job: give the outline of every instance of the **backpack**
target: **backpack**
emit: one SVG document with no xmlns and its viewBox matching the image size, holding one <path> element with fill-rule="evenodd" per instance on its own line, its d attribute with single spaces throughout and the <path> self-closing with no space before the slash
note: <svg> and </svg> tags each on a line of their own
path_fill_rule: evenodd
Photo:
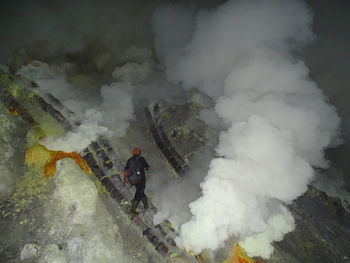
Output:
<svg viewBox="0 0 350 263">
<path fill-rule="evenodd" d="M 139 161 L 140 156 L 136 158 L 134 160 L 134 158 L 130 160 L 128 172 L 128 180 L 130 184 L 135 184 L 139 183 L 142 179 L 142 169 L 143 169 L 142 165 Z"/>
</svg>

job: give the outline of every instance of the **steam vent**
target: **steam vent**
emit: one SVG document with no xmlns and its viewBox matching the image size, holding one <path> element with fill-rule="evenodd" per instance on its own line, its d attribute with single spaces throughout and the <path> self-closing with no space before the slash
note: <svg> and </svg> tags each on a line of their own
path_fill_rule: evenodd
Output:
<svg viewBox="0 0 350 263">
<path fill-rule="evenodd" d="M 339 0 L 201 0 L 184 1 L 153 0 L 149 1 L 121 0 L 35 0 L 31 1 L 3 0 L 0 7 L 0 263 L 297 263 L 350 263 L 350 145 L 349 46 L 350 2 Z"/>
</svg>

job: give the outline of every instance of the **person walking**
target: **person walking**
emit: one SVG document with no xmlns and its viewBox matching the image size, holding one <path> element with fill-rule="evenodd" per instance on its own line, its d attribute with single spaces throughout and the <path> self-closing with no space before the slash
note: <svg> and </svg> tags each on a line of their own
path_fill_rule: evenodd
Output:
<svg viewBox="0 0 350 263">
<path fill-rule="evenodd" d="M 148 207 L 148 203 L 147 198 L 144 192 L 145 191 L 146 181 L 145 171 L 151 169 L 145 158 L 141 156 L 141 148 L 135 147 L 132 151 L 132 157 L 128 159 L 125 167 L 124 174 L 124 184 L 126 185 L 129 183 L 135 186 L 136 190 L 129 213 L 133 217 L 139 214 L 136 210 L 141 200 L 143 204 L 146 211 Z"/>
</svg>

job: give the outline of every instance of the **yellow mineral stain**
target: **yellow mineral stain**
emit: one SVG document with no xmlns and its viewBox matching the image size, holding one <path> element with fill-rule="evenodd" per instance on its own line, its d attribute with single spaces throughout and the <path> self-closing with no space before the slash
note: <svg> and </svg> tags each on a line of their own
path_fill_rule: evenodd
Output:
<svg viewBox="0 0 350 263">
<path fill-rule="evenodd" d="M 86 163 L 78 153 L 74 152 L 53 151 L 48 149 L 44 146 L 38 143 L 32 146 L 27 150 L 25 158 L 25 162 L 28 167 L 36 167 L 43 170 L 44 174 L 44 177 L 49 178 L 55 174 L 56 170 L 56 164 L 58 160 L 65 158 L 69 158 L 75 161 L 75 162 L 83 171 L 89 175 L 91 175 L 91 171 L 89 167 L 88 167 Z"/>
<path fill-rule="evenodd" d="M 16 116 L 18 115 L 18 113 L 16 109 L 14 108 L 10 108 L 9 111 L 11 115 Z"/>
<path fill-rule="evenodd" d="M 247 255 L 244 249 L 237 244 L 235 244 L 230 252 L 229 257 L 222 263 L 262 263 L 257 261 L 256 261 L 253 259 L 247 256 Z"/>
</svg>

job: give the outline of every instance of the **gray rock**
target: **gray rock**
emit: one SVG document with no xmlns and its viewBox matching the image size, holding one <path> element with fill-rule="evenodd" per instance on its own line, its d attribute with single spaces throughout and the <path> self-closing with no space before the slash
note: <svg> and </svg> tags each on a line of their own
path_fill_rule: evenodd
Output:
<svg viewBox="0 0 350 263">
<path fill-rule="evenodd" d="M 23 260 L 34 257 L 36 256 L 39 250 L 39 246 L 35 244 L 26 244 L 23 248 L 20 253 L 20 260 Z"/>
</svg>

